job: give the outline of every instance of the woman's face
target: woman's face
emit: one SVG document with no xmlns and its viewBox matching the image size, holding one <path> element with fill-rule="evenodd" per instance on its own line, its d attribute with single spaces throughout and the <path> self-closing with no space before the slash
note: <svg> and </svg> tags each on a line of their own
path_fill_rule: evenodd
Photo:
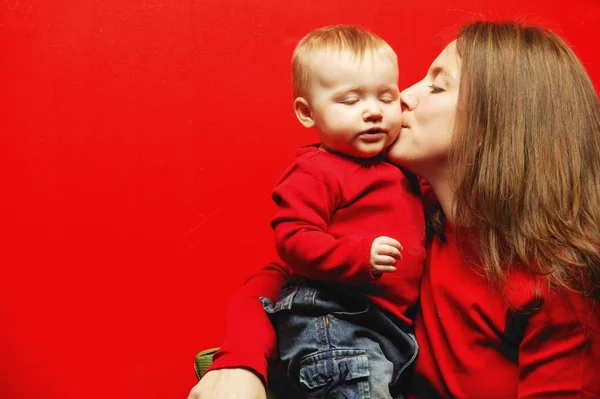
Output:
<svg viewBox="0 0 600 399">
<path fill-rule="evenodd" d="M 460 79 L 460 60 L 456 51 L 456 44 L 452 41 L 433 62 L 425 78 L 402 92 L 401 97 L 403 109 L 403 125 L 399 137 L 388 150 L 387 155 L 390 161 L 397 165 L 402 166 L 427 179 L 431 179 L 436 174 L 443 173 L 447 166 L 447 156 L 450 148 L 453 123 L 456 112 Z"/>
</svg>

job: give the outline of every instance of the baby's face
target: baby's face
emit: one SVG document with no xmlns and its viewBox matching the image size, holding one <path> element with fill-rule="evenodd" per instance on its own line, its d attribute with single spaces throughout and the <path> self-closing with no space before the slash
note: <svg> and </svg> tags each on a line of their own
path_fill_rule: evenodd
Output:
<svg viewBox="0 0 600 399">
<path fill-rule="evenodd" d="M 312 80 L 307 101 L 311 110 L 313 121 L 325 150 L 362 158 L 368 158 L 378 155 L 396 139 L 402 127 L 402 116 L 398 85 L 398 68 L 396 62 L 386 55 L 367 53 L 362 60 L 346 52 L 331 53 L 323 52 L 315 55 L 313 67 L 315 74 Z"/>
</svg>

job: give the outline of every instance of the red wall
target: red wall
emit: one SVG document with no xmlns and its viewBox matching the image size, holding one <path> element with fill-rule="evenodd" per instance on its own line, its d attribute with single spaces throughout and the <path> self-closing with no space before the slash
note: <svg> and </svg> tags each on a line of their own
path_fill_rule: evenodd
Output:
<svg viewBox="0 0 600 399">
<path fill-rule="evenodd" d="M 600 83 L 600 57 L 598 53 L 600 10 L 599 0 L 536 1 L 425 0 L 410 2 L 395 0 L 188 0 L 7 0 L 0 7 L 0 301 L 0 396 L 4 398 L 184 398 L 195 381 L 192 365 L 195 352 L 220 343 L 224 308 L 247 274 L 264 264 L 273 253 L 269 220 L 273 210 L 269 195 L 272 185 L 300 144 L 315 141 L 314 133 L 301 129 L 292 113 L 288 66 L 293 46 L 306 31 L 326 24 L 353 23 L 377 31 L 399 52 L 403 87 L 422 77 L 428 65 L 463 22 L 479 17 L 498 18 L 511 17 L 547 25 L 563 35 L 581 58 L 595 81 Z"/>
</svg>

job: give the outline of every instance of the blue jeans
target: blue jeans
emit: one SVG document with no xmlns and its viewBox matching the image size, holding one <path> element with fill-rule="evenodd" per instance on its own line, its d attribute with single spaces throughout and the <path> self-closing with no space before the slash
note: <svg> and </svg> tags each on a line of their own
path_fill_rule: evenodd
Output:
<svg viewBox="0 0 600 399">
<path fill-rule="evenodd" d="M 362 399 L 403 398 L 402 392 L 401 375 L 413 362 L 418 352 L 418 347 L 413 335 L 406 332 L 407 328 L 397 319 L 378 308 L 362 295 L 353 294 L 351 287 L 323 283 L 296 277 L 284 284 L 275 304 L 267 298 L 260 299 L 274 324 L 278 335 L 279 354 L 286 374 L 298 392 L 290 393 L 288 397 L 299 397 L 315 399 L 343 398 L 352 399 Z"/>
</svg>

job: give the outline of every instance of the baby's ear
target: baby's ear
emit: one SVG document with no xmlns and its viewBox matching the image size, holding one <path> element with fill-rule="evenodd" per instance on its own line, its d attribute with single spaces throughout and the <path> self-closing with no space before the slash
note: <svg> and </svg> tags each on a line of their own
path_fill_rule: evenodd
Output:
<svg viewBox="0 0 600 399">
<path fill-rule="evenodd" d="M 307 100 L 302 97 L 297 97 L 294 101 L 294 109 L 297 117 L 301 124 L 306 127 L 310 128 L 314 126 L 314 121 L 311 108 Z"/>
</svg>

